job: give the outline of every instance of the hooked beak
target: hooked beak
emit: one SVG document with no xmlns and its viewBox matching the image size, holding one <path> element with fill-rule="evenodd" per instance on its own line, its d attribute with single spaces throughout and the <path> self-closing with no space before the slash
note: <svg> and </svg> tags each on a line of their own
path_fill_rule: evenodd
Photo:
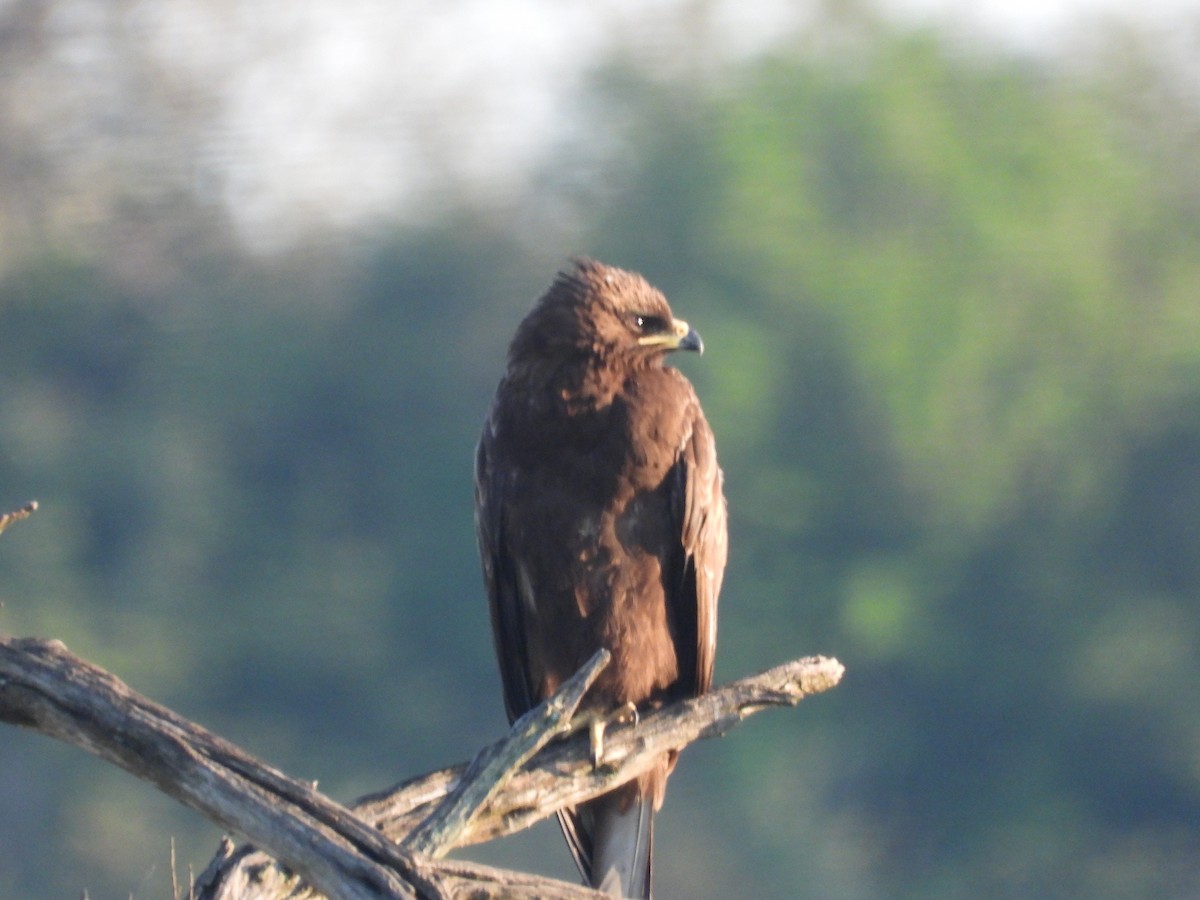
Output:
<svg viewBox="0 0 1200 900">
<path fill-rule="evenodd" d="M 640 338 L 638 343 L 644 346 L 657 346 L 669 351 L 678 350 L 694 351 L 702 355 L 704 347 L 701 336 L 682 319 L 672 319 L 670 331 L 658 334 L 650 335 Z"/>
</svg>

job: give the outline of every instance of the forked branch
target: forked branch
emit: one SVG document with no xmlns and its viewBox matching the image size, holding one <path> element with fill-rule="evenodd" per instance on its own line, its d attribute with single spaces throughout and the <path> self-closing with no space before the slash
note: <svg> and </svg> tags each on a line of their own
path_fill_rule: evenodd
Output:
<svg viewBox="0 0 1200 900">
<path fill-rule="evenodd" d="M 668 751 L 679 750 L 695 739 L 723 734 L 748 715 L 767 706 L 790 705 L 837 684 L 844 670 L 836 660 L 811 656 L 720 687 L 701 697 L 645 713 L 638 724 L 610 731 L 600 765 L 594 767 L 586 734 L 552 741 L 565 730 L 576 705 L 606 661 L 600 653 L 556 695 L 518 722 L 507 738 L 483 750 L 471 764 L 430 773 L 359 801 L 351 810 L 332 801 L 306 783 L 292 779 L 213 734 L 129 689 L 118 679 L 68 652 L 61 642 L 0 638 L 0 720 L 34 729 L 86 749 L 144 779 L 266 852 L 224 846 L 197 883 L 198 898 L 298 897 L 310 892 L 302 883 L 330 897 L 599 897 L 596 892 L 557 881 L 438 857 L 453 848 L 509 834 L 637 776 Z"/>
</svg>

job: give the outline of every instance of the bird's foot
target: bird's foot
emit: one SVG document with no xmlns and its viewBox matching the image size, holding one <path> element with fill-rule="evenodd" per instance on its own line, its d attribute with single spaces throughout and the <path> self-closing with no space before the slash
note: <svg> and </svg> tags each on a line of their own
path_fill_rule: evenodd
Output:
<svg viewBox="0 0 1200 900">
<path fill-rule="evenodd" d="M 604 739 L 606 730 L 611 726 L 629 724 L 636 725 L 639 720 L 639 715 L 636 705 L 630 701 L 612 711 L 589 710 L 579 714 L 571 721 L 571 733 L 587 729 L 589 737 L 591 756 L 594 768 L 599 768 L 604 754 Z"/>
</svg>

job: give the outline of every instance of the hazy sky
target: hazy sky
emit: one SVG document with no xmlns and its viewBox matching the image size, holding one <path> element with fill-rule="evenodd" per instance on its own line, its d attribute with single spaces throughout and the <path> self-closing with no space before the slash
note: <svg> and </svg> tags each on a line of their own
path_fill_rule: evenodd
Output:
<svg viewBox="0 0 1200 900">
<path fill-rule="evenodd" d="M 580 112 L 571 106 L 587 65 L 615 48 L 645 67 L 671 68 L 697 40 L 710 52 L 734 56 L 760 49 L 804 20 L 814 4 L 785 0 L 604 0 L 337 0 L 237 1 L 165 0 L 140 6 L 152 41 L 167 64 L 191 71 L 199 84 L 218 84 L 219 110 L 211 139 L 220 174 L 209 187 L 230 205 L 249 240 L 287 240 L 292 225 L 322 219 L 336 225 L 415 214 L 445 200 L 448 185 L 473 194 L 490 192 L 502 200 L 532 177 L 549 141 L 564 140 Z M 1200 0 L 879 0 L 878 6 L 904 21 L 944 23 L 972 44 L 1010 46 L 1022 52 L 1051 52 L 1079 20 L 1102 16 L 1165 23 L 1191 12 L 1193 26 L 1200 21 Z"/>
<path fill-rule="evenodd" d="M 1075 20 L 1100 16 L 1154 23 L 1164 23 L 1189 13 L 1194 17 L 1200 9 L 1200 0 L 966 0 L 881 0 L 881 6 L 903 16 L 945 21 L 961 21 L 983 33 L 1022 47 L 1037 48 L 1059 39 Z"/>
</svg>

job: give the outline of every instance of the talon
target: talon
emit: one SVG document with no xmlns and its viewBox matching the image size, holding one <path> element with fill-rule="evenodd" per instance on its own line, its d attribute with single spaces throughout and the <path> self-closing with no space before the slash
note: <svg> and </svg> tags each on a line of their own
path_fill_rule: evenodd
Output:
<svg viewBox="0 0 1200 900">
<path fill-rule="evenodd" d="M 609 726 L 629 724 L 637 725 L 640 719 L 638 710 L 634 702 L 628 702 L 607 713 L 591 710 L 578 714 L 571 722 L 568 733 L 578 733 L 586 728 L 588 732 L 591 758 L 594 768 L 599 768 L 603 760 L 605 731 Z"/>
<path fill-rule="evenodd" d="M 593 768 L 599 768 L 603 754 L 604 744 L 604 734 L 607 724 L 606 720 L 601 717 L 594 717 L 589 724 L 589 733 L 590 745 Z"/>
<path fill-rule="evenodd" d="M 631 701 L 628 701 L 621 709 L 621 722 L 630 724 L 635 726 L 639 724 L 640 720 L 640 714 L 636 704 Z"/>
</svg>

